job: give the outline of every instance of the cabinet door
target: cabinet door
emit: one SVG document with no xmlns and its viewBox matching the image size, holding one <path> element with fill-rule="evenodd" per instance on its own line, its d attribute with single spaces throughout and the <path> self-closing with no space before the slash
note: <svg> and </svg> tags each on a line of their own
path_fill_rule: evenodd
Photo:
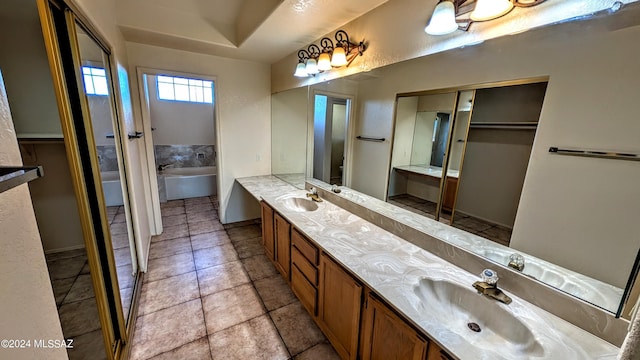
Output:
<svg viewBox="0 0 640 360">
<path fill-rule="evenodd" d="M 365 318 L 363 323 L 362 350 L 362 358 L 365 360 L 389 360 L 393 359 L 400 360 L 424 360 L 427 353 L 427 342 L 414 330 L 384 304 L 370 294 L 369 295 L 366 302 Z"/>
<path fill-rule="evenodd" d="M 272 208 L 267 204 L 265 202 L 261 202 L 262 224 L 262 233 L 263 245 L 265 249 L 266 255 L 273 261 L 275 261 L 275 256 L 274 225 L 274 212 Z"/>
<path fill-rule="evenodd" d="M 275 266 L 288 283 L 290 281 L 291 238 L 291 225 L 283 217 L 278 214 L 275 214 Z"/>
<path fill-rule="evenodd" d="M 342 359 L 356 359 L 357 352 L 362 293 L 362 286 L 337 264 L 323 253 L 320 258 L 321 276 L 319 287 L 319 309 L 318 321 L 321 328 Z"/>
</svg>

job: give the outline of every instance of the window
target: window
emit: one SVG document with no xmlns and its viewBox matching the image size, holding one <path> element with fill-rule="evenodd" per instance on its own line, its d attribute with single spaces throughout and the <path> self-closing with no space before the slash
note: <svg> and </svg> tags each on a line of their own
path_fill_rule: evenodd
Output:
<svg viewBox="0 0 640 360">
<path fill-rule="evenodd" d="M 158 98 L 161 100 L 178 101 L 182 101 L 198 103 L 213 103 L 213 82 L 210 81 L 184 78 L 158 75 L 157 78 Z"/>
<path fill-rule="evenodd" d="M 95 67 L 83 66 L 82 69 L 84 81 L 85 89 L 87 95 L 108 95 L 108 87 L 107 82 L 106 73 L 105 69 Z"/>
</svg>

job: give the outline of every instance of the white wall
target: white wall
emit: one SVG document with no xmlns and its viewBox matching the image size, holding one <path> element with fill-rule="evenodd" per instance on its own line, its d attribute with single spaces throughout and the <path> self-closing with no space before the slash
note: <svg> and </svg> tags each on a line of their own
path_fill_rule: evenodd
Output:
<svg viewBox="0 0 640 360">
<path fill-rule="evenodd" d="M 635 185 L 640 176 L 640 169 L 633 163 L 609 160 L 586 159 L 549 155 L 549 146 L 567 146 L 639 152 L 638 141 L 640 122 L 636 121 L 637 109 L 635 96 L 640 78 L 635 59 L 640 58 L 640 48 L 632 45 L 640 35 L 640 26 L 621 28 L 621 24 L 634 24 L 629 19 L 638 19 L 631 14 L 624 23 L 612 17 L 586 22 L 568 23 L 489 41 L 482 44 L 404 62 L 375 72 L 378 78 L 361 82 L 358 92 L 357 132 L 374 131 L 385 138 L 391 135 L 395 95 L 400 93 L 549 75 L 549 83 L 512 237 L 513 247 L 615 285 L 625 281 L 640 244 L 636 234 L 640 232 L 640 225 L 631 215 L 640 213 L 640 188 Z M 356 142 L 354 148 L 354 175 L 352 187 L 378 198 L 384 199 L 390 152 L 389 143 L 372 143 Z"/>
<path fill-rule="evenodd" d="M 127 43 L 130 71 L 135 72 L 135 67 L 141 67 L 216 76 L 216 105 L 218 109 L 217 118 L 220 132 L 218 136 L 218 163 L 221 173 L 220 183 L 221 191 L 218 195 L 220 203 L 221 221 L 227 223 L 260 217 L 259 208 L 245 196 L 240 188 L 233 186 L 235 178 L 269 174 L 271 167 L 271 143 L 270 138 L 271 126 L 269 65 L 208 55 L 199 54 L 134 43 Z M 138 89 L 137 78 L 131 78 L 132 89 Z M 135 101 L 138 111 L 140 105 L 139 98 L 137 94 Z"/>
<path fill-rule="evenodd" d="M 3 290 L 0 299 L 0 316 L 2 323 L 0 334 L 0 339 L 64 339 L 59 319 L 36 221 L 30 197 L 28 186 L 24 184 L 0 194 L 0 232 L 2 236 L 0 243 L 0 281 Z M 3 81 L 0 73 L 0 166 L 18 166 L 22 164 Z M 23 359 L 67 359 L 66 349 L 44 349 L 31 347 L 24 349 L 0 349 L 0 358 Z"/>
<path fill-rule="evenodd" d="M 437 114 L 438 113 L 422 111 L 415 114 L 415 127 L 412 146 L 411 165 L 430 166 L 433 144 L 432 138 L 433 140 L 434 125 Z"/>
<path fill-rule="evenodd" d="M 175 101 L 164 101 L 158 99 L 156 76 L 150 74 L 147 78 L 147 83 L 149 95 L 149 106 L 151 121 L 151 126 L 156 129 L 152 132 L 154 145 L 215 145 L 215 114 L 213 105 L 205 103 L 195 103 Z M 214 91 L 214 104 L 216 99 Z"/>
<path fill-rule="evenodd" d="M 6 86 L 9 100 L 12 105 L 16 131 L 20 135 L 27 134 L 31 135 L 40 134 L 61 138 L 62 134 L 56 99 L 53 90 L 53 85 L 35 1 L 26 3 L 16 0 L 14 4 L 5 4 L 0 11 L 0 43 L 2 47 L 0 54 L 0 67 L 4 70 Z"/>
<path fill-rule="evenodd" d="M 406 177 L 398 174 L 392 169 L 396 166 L 405 165 L 409 165 L 411 157 L 413 136 L 415 127 L 415 120 L 418 101 L 418 97 L 403 97 L 397 99 L 397 105 L 395 123 L 395 129 L 393 143 L 393 152 L 391 160 L 391 172 L 389 180 L 389 186 L 388 195 L 393 196 L 406 193 L 407 179 Z"/>
<path fill-rule="evenodd" d="M 66 154 L 64 142 L 32 145 L 21 145 L 21 152 L 24 164 L 33 166 L 38 165 L 43 166 L 45 176 L 37 181 L 31 182 L 29 187 L 37 220 L 43 247 L 45 252 L 54 252 L 81 248 L 85 246 L 76 200 Z"/>
<path fill-rule="evenodd" d="M 271 98 L 272 124 L 272 159 L 271 170 L 272 174 L 290 174 L 295 173 L 304 174 L 306 169 L 307 133 L 307 115 L 308 87 L 302 87 L 279 93 L 273 94 Z"/>
</svg>

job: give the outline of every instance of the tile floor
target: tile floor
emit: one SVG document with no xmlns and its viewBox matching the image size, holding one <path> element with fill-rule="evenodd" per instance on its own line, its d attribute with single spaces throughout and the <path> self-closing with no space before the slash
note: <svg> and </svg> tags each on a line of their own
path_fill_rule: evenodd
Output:
<svg viewBox="0 0 640 360">
<path fill-rule="evenodd" d="M 106 358 L 99 317 L 85 250 L 79 249 L 50 254 L 46 255 L 49 273 L 61 323 L 64 337 L 74 339 L 74 349 L 68 349 L 69 360 L 94 359 L 98 360 Z"/>
<path fill-rule="evenodd" d="M 72 250 L 48 254 L 46 256 L 49 273 L 63 331 L 65 338 L 74 338 L 74 349 L 67 349 L 70 360 L 92 360 L 106 359 L 102 334 L 95 296 L 85 249 Z M 132 260 L 129 246 L 125 215 L 123 206 L 107 207 L 107 214 L 111 232 L 123 308 L 124 314 L 128 315 L 133 292 L 134 278 L 132 274 Z"/>
<path fill-rule="evenodd" d="M 164 233 L 152 239 L 148 270 L 144 277 L 135 334 L 131 349 L 131 360 L 150 359 L 339 359 L 336 353 L 264 254 L 261 242 L 261 230 L 259 224 L 253 221 L 223 226 L 217 218 L 217 199 L 206 197 L 171 201 L 162 205 Z"/>
<path fill-rule="evenodd" d="M 501 244 L 505 246 L 509 246 L 512 230 L 506 227 L 499 225 L 480 219 L 456 212 L 454 221 L 450 225 Z M 411 195 L 404 194 L 399 196 L 390 197 L 388 202 L 395 205 L 406 209 L 413 212 L 427 217 L 433 219 L 436 209 L 436 204 L 427 200 L 418 198 Z M 439 221 L 449 224 L 450 216 L 447 214 L 442 214 Z"/>
</svg>

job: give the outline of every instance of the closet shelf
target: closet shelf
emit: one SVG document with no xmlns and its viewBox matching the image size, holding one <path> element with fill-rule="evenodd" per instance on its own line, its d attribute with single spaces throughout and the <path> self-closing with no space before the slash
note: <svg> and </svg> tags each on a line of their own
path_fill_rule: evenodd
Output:
<svg viewBox="0 0 640 360">
<path fill-rule="evenodd" d="M 12 188 L 28 182 L 43 176 L 44 174 L 42 166 L 18 167 L 8 167 L 0 166 L 0 193 L 4 192 Z"/>
<path fill-rule="evenodd" d="M 474 122 L 470 122 L 470 128 L 481 129 L 493 129 L 516 130 L 533 130 L 537 129 L 538 122 Z"/>
</svg>

